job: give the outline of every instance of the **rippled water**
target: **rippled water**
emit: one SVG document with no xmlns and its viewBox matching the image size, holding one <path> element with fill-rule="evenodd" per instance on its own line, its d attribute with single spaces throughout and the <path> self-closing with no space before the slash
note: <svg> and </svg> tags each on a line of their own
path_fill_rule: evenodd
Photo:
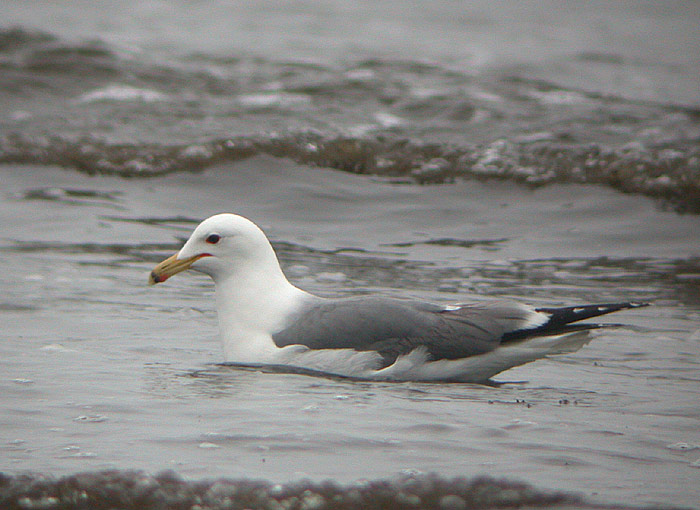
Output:
<svg viewBox="0 0 700 510">
<path fill-rule="evenodd" d="M 8 2 L 7 27 L 0 27 L 0 162 L 59 164 L 92 174 L 151 175 L 196 168 L 264 153 L 346 171 L 392 176 L 419 183 L 449 182 L 456 178 L 495 178 L 540 185 L 556 182 L 596 183 L 660 198 L 679 210 L 700 212 L 700 155 L 698 29 L 700 10 L 695 2 L 676 2 L 677 8 L 658 9 L 654 3 L 627 2 L 627 8 L 603 1 L 595 9 L 562 8 L 559 2 L 507 6 L 475 5 L 470 9 L 454 1 L 431 3 L 418 17 L 394 2 L 354 9 L 340 2 L 286 5 L 235 5 L 220 1 L 198 6 L 197 23 L 182 24 L 192 15 L 186 2 L 134 2 L 134 11 L 114 9 L 108 1 L 84 4 L 76 26 L 73 3 L 47 3 L 39 13 L 27 9 L 25 2 Z M 632 34 L 614 30 L 618 24 L 630 27 Z"/>
<path fill-rule="evenodd" d="M 187 478 L 242 477 L 280 482 L 305 478 L 344 482 L 394 476 L 402 472 L 435 472 L 445 476 L 492 475 L 527 481 L 542 489 L 563 489 L 610 502 L 695 504 L 698 469 L 698 274 L 698 217 L 659 211 L 652 202 L 590 186 L 565 186 L 534 191 L 510 186 L 472 183 L 427 187 L 407 187 L 327 170 L 298 167 L 285 160 L 260 158 L 198 174 L 181 174 L 145 181 L 98 176 L 87 181 L 78 173 L 44 167 L 6 167 L 2 216 L 11 228 L 3 235 L 2 313 L 5 326 L 2 345 L 2 447 L 5 470 L 61 474 L 111 468 L 157 471 L 170 468 Z M 259 221 L 267 229 L 292 280 L 308 290 L 327 295 L 381 292 L 448 302 L 468 295 L 509 296 L 536 304 L 642 299 L 655 303 L 653 307 L 621 313 L 610 320 L 626 325 L 598 335 L 576 354 L 543 360 L 500 374 L 497 385 L 363 383 L 221 366 L 211 282 L 196 274 L 177 278 L 156 289 L 145 284 L 150 266 L 175 249 L 200 217 L 227 207 Z"/>
<path fill-rule="evenodd" d="M 591 4 L 434 2 L 407 12 L 402 3 L 348 4 L 336 1 L 283 3 L 179 2 L 128 2 L 129 9 L 106 2 L 50 2 L 31 9 L 25 2 L 7 1 L 0 31 L 0 318 L 0 470 L 14 476 L 26 471 L 55 476 L 112 469 L 157 473 L 168 468 L 187 480 L 227 478 L 263 479 L 273 484 L 303 479 L 344 483 L 400 477 L 388 490 L 400 503 L 425 472 L 441 476 L 433 507 L 445 496 L 471 494 L 451 477 L 506 477 L 494 493 L 519 504 L 547 506 L 513 482 L 522 480 L 542 491 L 561 490 L 582 495 L 588 503 L 698 507 L 700 466 L 700 216 L 700 138 L 697 46 L 700 16 L 696 2 L 596 2 Z M 643 299 L 654 306 L 615 314 L 606 320 L 623 325 L 599 332 L 577 353 L 541 360 L 500 374 L 492 385 L 370 383 L 222 366 L 211 282 L 197 274 L 181 275 L 156 288 L 145 285 L 151 266 L 177 249 L 200 219 L 223 210 L 248 215 L 268 233 L 292 282 L 327 297 L 377 292 L 445 303 L 469 298 L 508 297 L 543 306 Z M 115 477 L 126 487 L 180 486 L 169 478 L 123 473 L 78 479 L 101 487 Z M 12 478 L 40 504 L 52 504 L 35 480 Z M 287 490 L 268 484 L 263 492 L 279 500 Z"/>
</svg>

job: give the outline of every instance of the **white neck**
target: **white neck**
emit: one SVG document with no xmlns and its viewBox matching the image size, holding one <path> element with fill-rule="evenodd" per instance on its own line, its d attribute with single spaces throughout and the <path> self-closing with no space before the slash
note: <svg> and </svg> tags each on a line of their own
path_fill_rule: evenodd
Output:
<svg viewBox="0 0 700 510">
<path fill-rule="evenodd" d="M 301 303 L 308 294 L 288 282 L 275 259 L 273 264 L 255 264 L 215 278 L 216 288 L 216 297 L 221 337 L 226 360 L 232 362 L 251 363 L 264 361 L 269 358 L 278 350 L 272 339 L 272 335 L 283 328 L 287 318 Z"/>
</svg>

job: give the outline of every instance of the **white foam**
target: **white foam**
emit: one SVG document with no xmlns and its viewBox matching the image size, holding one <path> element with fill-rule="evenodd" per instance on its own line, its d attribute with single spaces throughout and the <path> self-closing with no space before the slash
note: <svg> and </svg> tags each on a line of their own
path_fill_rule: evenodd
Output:
<svg viewBox="0 0 700 510">
<path fill-rule="evenodd" d="M 131 101 L 154 102 L 168 100 L 168 96 L 160 92 L 150 89 L 137 88 L 124 85 L 109 85 L 109 86 L 88 92 L 78 97 L 77 101 L 81 103 L 87 103 L 103 101 Z"/>
</svg>

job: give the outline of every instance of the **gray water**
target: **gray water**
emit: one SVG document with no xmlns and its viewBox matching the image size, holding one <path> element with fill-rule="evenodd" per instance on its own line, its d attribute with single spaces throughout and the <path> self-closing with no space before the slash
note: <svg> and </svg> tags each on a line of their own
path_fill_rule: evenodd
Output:
<svg viewBox="0 0 700 510">
<path fill-rule="evenodd" d="M 700 440 L 698 433 L 698 344 L 700 308 L 697 291 L 700 218 L 657 210 L 652 201 L 587 186 L 564 186 L 533 191 L 510 186 L 466 182 L 448 186 L 418 187 L 380 183 L 371 178 L 296 166 L 285 160 L 258 158 L 233 166 L 145 181 L 96 176 L 87 181 L 73 171 L 33 167 L 5 168 L 1 214 L 8 226 L 3 241 L 2 437 L 3 467 L 11 472 L 36 471 L 57 475 L 104 469 L 173 470 L 186 478 L 259 478 L 282 482 L 305 478 L 345 482 L 395 476 L 403 472 L 435 472 L 445 476 L 492 475 L 527 481 L 542 489 L 564 489 L 609 502 L 696 504 Z M 198 218 L 231 207 L 266 227 L 292 280 L 305 289 L 327 295 L 381 292 L 447 302 L 469 295 L 511 297 L 537 304 L 643 299 L 655 303 L 652 307 L 617 314 L 613 321 L 626 324 L 598 335 L 578 353 L 539 361 L 498 375 L 499 385 L 365 383 L 222 367 L 211 283 L 200 275 L 185 275 L 156 288 L 145 285 L 150 267 L 177 247 Z M 457 243 L 429 243 L 449 234 Z"/>
<path fill-rule="evenodd" d="M 56 477 L 108 469 L 174 472 L 185 479 L 260 479 L 282 484 L 303 479 L 347 484 L 432 473 L 444 478 L 486 475 L 579 494 L 592 503 L 699 507 L 700 455 L 700 193 L 698 52 L 700 11 L 696 2 L 597 2 L 588 4 L 432 2 L 407 11 L 399 2 L 242 3 L 220 2 L 47 2 L 28 9 L 26 2 L 4 1 L 0 33 L 0 261 L 0 471 L 14 476 L 28 471 Z M 508 297 L 540 306 L 643 299 L 654 306 L 617 313 L 605 321 L 622 325 L 597 333 L 576 353 L 543 359 L 500 374 L 492 385 L 359 382 L 223 366 L 211 282 L 201 275 L 183 274 L 156 288 L 147 286 L 149 269 L 178 248 L 200 219 L 224 210 L 246 215 L 266 230 L 291 281 L 306 290 L 328 296 L 380 293 L 448 303 L 470 298 Z"/>
</svg>

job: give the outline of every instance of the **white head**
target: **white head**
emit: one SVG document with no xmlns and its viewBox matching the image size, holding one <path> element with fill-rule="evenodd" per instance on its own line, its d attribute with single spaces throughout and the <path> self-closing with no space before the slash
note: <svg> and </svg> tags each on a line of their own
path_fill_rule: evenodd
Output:
<svg viewBox="0 0 700 510">
<path fill-rule="evenodd" d="M 216 283 L 230 277 L 255 275 L 262 272 L 268 276 L 281 274 L 276 256 L 265 234 L 252 221 L 240 216 L 226 213 L 212 216 L 198 225 L 180 251 L 162 262 L 152 270 L 149 280 L 151 284 L 160 283 L 172 276 L 189 268 L 210 275 Z"/>
<path fill-rule="evenodd" d="M 222 339 L 227 360 L 242 362 L 256 362 L 277 349 L 270 336 L 283 327 L 287 317 L 307 295 L 287 281 L 280 267 L 274 251 L 264 233 L 252 222 L 240 216 L 229 214 L 219 214 L 202 221 L 179 252 L 157 265 L 150 274 L 149 284 L 159 283 L 180 272 L 190 268 L 210 275 L 216 284 L 217 308 Z"/>
</svg>

